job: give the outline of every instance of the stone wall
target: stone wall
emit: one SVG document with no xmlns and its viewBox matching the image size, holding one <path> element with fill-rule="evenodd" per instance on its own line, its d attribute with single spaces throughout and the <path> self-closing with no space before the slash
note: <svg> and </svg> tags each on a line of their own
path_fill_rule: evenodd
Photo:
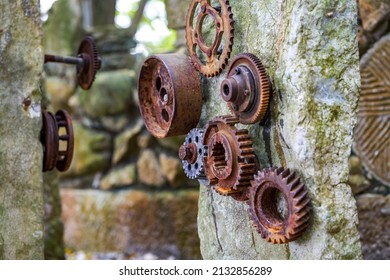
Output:
<svg viewBox="0 0 390 280">
<path fill-rule="evenodd" d="M 0 1 L 0 8 L 0 147 L 0 259 L 44 259 L 43 226 L 42 215 L 44 210 L 42 190 L 42 146 L 40 142 L 41 116 L 41 99 L 40 82 L 43 60 L 41 27 L 39 16 L 38 1 Z"/>
<path fill-rule="evenodd" d="M 357 5 L 349 1 L 314 1 L 310 0 L 280 1 L 232 1 L 230 3 L 234 14 L 235 32 L 233 55 L 243 52 L 252 52 L 261 59 L 271 79 L 274 91 L 272 96 L 269 122 L 263 126 L 255 125 L 247 127 L 255 145 L 255 150 L 263 167 L 282 166 L 298 173 L 308 188 L 313 207 L 311 225 L 305 234 L 298 240 L 285 245 L 273 245 L 264 241 L 251 225 L 246 204 L 237 202 L 230 198 L 220 196 L 201 187 L 198 217 L 202 256 L 207 259 L 358 259 L 362 257 L 355 199 L 348 184 L 348 162 L 352 141 L 352 130 L 356 121 L 356 109 L 359 93 L 359 58 L 356 34 L 357 28 Z M 204 81 L 206 103 L 202 115 L 201 125 L 214 116 L 228 113 L 227 107 L 222 101 L 218 90 L 225 73 L 218 77 Z"/>
</svg>

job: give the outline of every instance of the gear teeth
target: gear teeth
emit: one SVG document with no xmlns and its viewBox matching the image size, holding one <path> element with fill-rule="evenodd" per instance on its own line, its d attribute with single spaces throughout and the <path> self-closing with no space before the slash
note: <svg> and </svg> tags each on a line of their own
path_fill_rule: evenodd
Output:
<svg viewBox="0 0 390 280">
<path fill-rule="evenodd" d="M 309 225 L 311 207 L 307 189 L 303 183 L 302 184 L 297 176 L 288 169 L 280 168 L 270 168 L 257 172 L 252 181 L 248 196 L 249 213 L 256 230 L 269 242 L 276 244 L 280 244 L 289 242 L 295 240 L 300 237 Z M 278 213 L 270 214 L 270 208 L 265 212 L 261 203 L 266 197 L 257 197 L 269 192 L 264 191 L 263 188 L 276 188 L 282 191 L 287 200 L 287 204 L 292 205 L 292 210 L 288 217 L 282 221 Z M 267 220 L 271 225 L 262 223 L 263 220 Z M 270 184 L 263 184 L 263 182 L 273 182 Z M 282 228 L 279 227 L 282 223 Z"/>
<path fill-rule="evenodd" d="M 188 178 L 193 179 L 203 180 L 206 178 L 204 165 L 203 162 L 203 157 L 207 157 L 208 151 L 208 147 L 203 145 L 204 130 L 195 128 L 188 133 L 184 143 L 184 145 L 190 144 L 189 139 L 192 139 L 192 143 L 195 143 L 197 151 L 197 158 L 195 162 L 191 164 L 185 160 L 182 161 L 183 167 L 185 173 Z M 199 154 L 199 150 L 201 150 L 203 154 Z M 198 141 L 195 140 L 198 139 Z"/>
<path fill-rule="evenodd" d="M 217 192 L 220 193 L 231 192 L 232 196 L 237 194 L 237 190 L 249 188 L 256 169 L 254 162 L 255 156 L 253 146 L 252 148 L 253 143 L 249 135 L 247 130 L 238 129 L 234 126 L 238 122 L 238 118 L 230 115 L 226 115 L 217 117 L 209 121 L 205 129 L 204 145 L 208 145 L 208 139 L 215 133 L 221 133 L 227 136 L 226 138 L 229 139 L 230 148 L 238 158 L 225 158 L 226 156 L 221 143 L 221 149 L 219 149 L 218 143 L 214 145 L 211 156 L 215 166 L 226 166 L 227 161 L 235 161 L 236 163 L 234 169 L 239 170 L 230 172 L 237 172 L 234 179 L 231 174 L 226 176 L 227 179 L 216 179 L 216 184 L 218 185 Z M 206 166 L 206 170 L 205 172 L 209 179 L 215 176 L 211 168 Z M 233 198 L 240 200 L 245 196 L 240 191 L 241 195 Z M 218 131 L 211 130 L 214 127 L 219 127 Z M 205 162 L 209 162 L 209 157 L 205 158 Z"/>
</svg>

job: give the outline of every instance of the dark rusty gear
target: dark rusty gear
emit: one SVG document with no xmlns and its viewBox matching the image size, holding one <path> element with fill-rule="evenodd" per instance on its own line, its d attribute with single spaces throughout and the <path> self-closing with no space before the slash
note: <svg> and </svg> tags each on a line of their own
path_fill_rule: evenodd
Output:
<svg viewBox="0 0 390 280">
<path fill-rule="evenodd" d="M 50 112 L 43 110 L 42 113 L 42 120 L 41 141 L 43 148 L 44 153 L 43 156 L 43 172 L 49 171 L 55 168 L 58 157 L 58 148 L 59 144 L 58 133 L 58 127 L 54 115 Z"/>
<path fill-rule="evenodd" d="M 276 244 L 286 243 L 295 240 L 301 236 L 307 228 L 309 223 L 311 207 L 310 200 L 305 184 L 300 182 L 300 178 L 295 175 L 295 173 L 290 173 L 290 169 L 278 168 L 269 168 L 258 172 L 251 184 L 248 192 L 249 200 L 248 202 L 250 215 L 254 225 L 258 233 L 269 242 Z M 278 209 L 278 194 L 281 194 L 286 202 L 287 214 L 283 216 Z"/>
<path fill-rule="evenodd" d="M 72 121 L 70 115 L 64 110 L 60 110 L 56 113 L 55 118 L 57 122 L 58 130 L 58 138 L 60 141 L 58 152 L 58 159 L 56 165 L 57 170 L 63 172 L 69 169 L 70 165 L 72 161 L 74 148 L 74 137 Z"/>
<path fill-rule="evenodd" d="M 160 138 L 187 134 L 192 128 L 196 127 L 200 117 L 202 104 L 202 98 L 200 86 L 200 77 L 194 69 L 187 56 L 180 54 L 165 54 L 152 56 L 146 59 L 140 72 L 138 85 L 139 103 L 140 110 L 147 128 L 155 137 Z"/>
<path fill-rule="evenodd" d="M 55 116 L 50 112 L 43 110 L 42 115 L 42 119 L 41 142 L 43 146 L 44 153 L 43 160 L 43 172 L 50 171 L 56 167 L 58 171 L 66 171 L 69 167 L 71 163 L 73 155 L 74 139 L 72 122 L 69 114 L 63 110 L 58 111 Z"/>
<path fill-rule="evenodd" d="M 218 0 L 220 4 L 220 8 L 215 8 L 211 6 L 210 0 L 192 0 L 187 14 L 186 23 L 186 40 L 187 46 L 191 60 L 196 70 L 206 77 L 214 77 L 221 73 L 226 66 L 230 57 L 234 40 L 234 23 L 232 10 L 228 0 Z M 204 40 L 202 30 L 204 19 L 209 16 L 213 19 L 216 31 L 214 41 L 211 46 L 207 46 Z M 203 62 L 197 53 L 198 49 L 204 54 L 206 62 Z M 195 14 L 199 5 L 199 8 L 195 28 L 194 23 Z"/>
<path fill-rule="evenodd" d="M 78 57 L 83 59 L 83 63 L 77 65 L 77 72 L 78 82 L 81 88 L 87 90 L 91 87 L 93 82 L 94 82 L 97 71 L 101 68 L 101 59 L 99 58 L 95 42 L 93 38 L 88 36 L 83 39 L 80 45 L 78 51 Z"/>
<path fill-rule="evenodd" d="M 250 186 L 250 182 L 253 178 L 256 168 L 256 159 L 252 145 L 252 141 L 246 129 L 238 129 L 234 127 L 238 122 L 238 118 L 231 116 L 222 116 L 215 118 L 208 123 L 205 129 L 204 141 L 204 145 L 208 146 L 208 156 L 204 158 L 206 176 L 210 183 L 217 193 L 222 195 L 231 196 L 236 199 L 241 201 L 246 199 L 245 196 L 246 189 Z"/>
<path fill-rule="evenodd" d="M 235 57 L 230 64 L 226 78 L 222 83 L 220 92 L 222 97 L 228 104 L 229 108 L 233 115 L 237 116 L 242 124 L 253 124 L 262 120 L 266 114 L 268 108 L 271 90 L 271 84 L 264 67 L 259 59 L 255 55 L 248 53 L 244 53 Z"/>
<path fill-rule="evenodd" d="M 206 178 L 204 171 L 204 167 L 203 160 L 207 155 L 207 146 L 203 145 L 204 129 L 192 129 L 187 135 L 184 144 L 180 148 L 179 153 L 179 157 L 182 161 L 183 167 L 185 173 L 188 178 L 193 179 L 205 180 Z"/>
</svg>

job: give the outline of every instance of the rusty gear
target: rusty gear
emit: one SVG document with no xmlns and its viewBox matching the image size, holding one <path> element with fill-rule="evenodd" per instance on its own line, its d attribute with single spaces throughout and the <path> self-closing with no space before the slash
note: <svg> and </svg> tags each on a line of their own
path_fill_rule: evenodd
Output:
<svg viewBox="0 0 390 280">
<path fill-rule="evenodd" d="M 69 167 L 72 161 L 74 145 L 74 138 L 72 122 L 69 114 L 65 110 L 60 110 L 54 115 L 50 112 L 43 110 L 42 115 L 42 119 L 41 142 L 43 146 L 44 153 L 43 160 L 43 172 L 50 171 L 56 167 L 58 171 L 66 171 Z"/>
<path fill-rule="evenodd" d="M 179 153 L 179 157 L 182 161 L 184 171 L 187 177 L 191 179 L 195 179 L 204 180 L 206 179 L 205 175 L 204 170 L 203 158 L 207 156 L 207 146 L 203 145 L 204 129 L 192 129 L 188 134 L 183 145 L 180 148 Z"/>
<path fill-rule="evenodd" d="M 138 85 L 139 102 L 140 110 L 147 128 L 155 137 L 162 138 L 186 134 L 197 125 L 200 117 L 202 104 L 202 97 L 200 87 L 200 79 L 197 73 L 186 56 L 181 54 L 166 54 L 152 56 L 146 59 L 141 69 Z"/>
<path fill-rule="evenodd" d="M 208 156 L 204 159 L 205 165 L 205 172 L 210 184 L 215 190 L 219 194 L 233 197 L 238 200 L 246 200 L 246 189 L 250 186 L 250 182 L 253 178 L 256 168 L 256 161 L 251 139 L 246 129 L 237 129 L 234 125 L 238 123 L 238 118 L 231 116 L 222 116 L 215 118 L 208 123 L 205 129 L 204 143 L 208 148 Z"/>
<path fill-rule="evenodd" d="M 310 199 L 305 184 L 300 182 L 300 178 L 295 175 L 295 173 L 290 173 L 290 169 L 278 168 L 269 168 L 258 172 L 251 184 L 253 185 L 248 190 L 249 202 L 248 200 L 250 216 L 258 233 L 269 242 L 276 244 L 286 243 L 295 240 L 301 236 L 307 227 L 310 219 Z M 286 207 L 288 212 L 284 217 L 278 210 L 278 192 L 280 192 L 285 200 L 287 205 Z"/>
<path fill-rule="evenodd" d="M 210 0 L 192 0 L 187 14 L 186 23 L 186 42 L 190 57 L 193 64 L 197 71 L 207 77 L 214 77 L 221 73 L 226 66 L 230 57 L 234 40 L 234 25 L 233 14 L 228 0 L 218 0 L 221 6 L 220 8 L 211 7 Z M 202 30 L 204 19 L 209 15 L 214 21 L 216 32 L 213 44 L 211 46 L 207 46 L 202 35 Z M 197 53 L 198 48 L 205 56 L 205 64 L 200 58 Z M 194 28 L 194 20 L 196 11 L 198 6 L 200 7 L 196 21 L 196 25 Z"/>
<path fill-rule="evenodd" d="M 253 124 L 263 119 L 266 113 L 268 108 L 271 89 L 271 85 L 266 72 L 260 60 L 255 55 L 248 53 L 244 53 L 235 57 L 230 64 L 226 78 L 222 83 L 220 92 L 222 97 L 228 104 L 229 108 L 233 115 L 237 116 L 242 124 Z"/>
<path fill-rule="evenodd" d="M 77 72 L 78 82 L 80 86 L 85 90 L 87 90 L 91 87 L 93 82 L 94 82 L 97 71 L 101 68 L 101 59 L 99 58 L 95 42 L 93 38 L 87 35 L 82 41 L 79 47 L 78 52 L 78 57 L 83 59 L 83 63 L 77 65 Z"/>
<path fill-rule="evenodd" d="M 55 117 L 57 124 L 60 143 L 58 153 L 59 156 L 56 165 L 57 170 L 62 172 L 68 170 L 72 161 L 74 148 L 74 137 L 72 121 L 70 115 L 64 110 L 60 110 L 56 113 Z"/>
</svg>

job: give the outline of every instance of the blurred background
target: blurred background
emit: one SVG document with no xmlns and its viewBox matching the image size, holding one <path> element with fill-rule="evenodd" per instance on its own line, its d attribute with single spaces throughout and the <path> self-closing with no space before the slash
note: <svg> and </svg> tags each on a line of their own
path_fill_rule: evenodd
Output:
<svg viewBox="0 0 390 280">
<path fill-rule="evenodd" d="M 91 89 L 86 92 L 77 87 L 74 66 L 55 64 L 46 64 L 43 90 L 46 96 L 45 105 L 50 111 L 67 110 L 72 116 L 75 133 L 75 149 L 72 165 L 66 173 L 49 172 L 45 174 L 46 219 L 45 224 L 45 258 L 53 259 L 199 259 L 200 255 L 197 222 L 198 183 L 186 179 L 177 155 L 178 149 L 185 139 L 180 137 L 158 140 L 152 137 L 146 129 L 139 114 L 137 96 L 137 79 L 140 66 L 148 54 L 184 51 L 184 27 L 188 1 L 132 0 L 109 0 L 103 1 L 81 0 L 40 0 L 43 23 L 45 54 L 75 55 L 82 38 L 89 34 L 95 38 L 99 54 L 102 59 L 102 66 Z"/>
<path fill-rule="evenodd" d="M 57 64 L 46 64 L 42 91 L 45 95 L 44 106 L 51 111 L 64 109 L 71 113 L 75 132 L 75 146 L 74 157 L 70 171 L 60 174 L 55 171 L 45 173 L 45 259 L 201 259 L 197 227 L 198 195 L 198 183 L 185 177 L 177 154 L 179 147 L 184 141 L 183 137 L 156 139 L 146 130 L 138 110 L 137 83 L 138 72 L 143 61 L 150 53 L 185 52 L 185 17 L 191 0 L 40 0 L 46 54 L 75 55 L 82 38 L 91 34 L 96 40 L 99 54 L 102 58 L 102 66 L 91 89 L 85 92 L 76 86 L 75 67 Z M 364 169 L 360 158 L 353 153 L 349 159 L 350 171 L 349 183 L 357 201 L 364 259 L 390 258 L 390 208 L 390 185 L 375 179 Z M 361 58 L 390 32 L 390 1 L 358 0 L 360 12 L 358 35 Z"/>
</svg>

